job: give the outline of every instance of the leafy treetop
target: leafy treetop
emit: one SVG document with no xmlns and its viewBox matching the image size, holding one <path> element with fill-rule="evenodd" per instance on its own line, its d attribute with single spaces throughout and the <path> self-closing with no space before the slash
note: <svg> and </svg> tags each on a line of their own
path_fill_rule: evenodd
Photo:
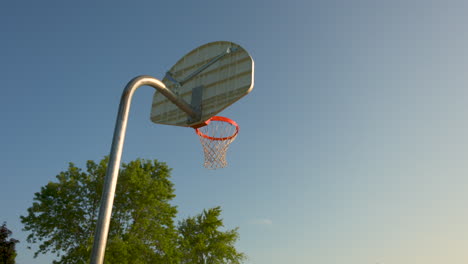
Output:
<svg viewBox="0 0 468 264">
<path fill-rule="evenodd" d="M 237 263 L 245 257 L 236 251 L 234 244 L 238 237 L 237 229 L 222 232 L 217 229 L 223 225 L 219 218 L 221 211 L 219 207 L 205 211 L 201 215 L 184 220 L 177 226 L 173 223 L 177 213 L 177 207 L 169 203 L 175 196 L 174 184 L 170 181 L 171 169 L 163 162 L 138 159 L 122 165 L 115 196 L 105 258 L 105 263 L 139 264 L 154 263 Z M 70 163 L 67 170 L 58 174 L 55 182 L 50 182 L 34 195 L 34 202 L 25 215 L 20 217 L 26 231 L 30 231 L 26 241 L 39 245 L 35 255 L 53 253 L 61 258 L 53 263 L 73 264 L 78 263 L 89 263 L 105 174 L 107 169 L 108 157 L 98 162 L 88 161 L 85 171 Z M 200 258 L 194 258 L 195 255 L 204 255 Z"/>
</svg>

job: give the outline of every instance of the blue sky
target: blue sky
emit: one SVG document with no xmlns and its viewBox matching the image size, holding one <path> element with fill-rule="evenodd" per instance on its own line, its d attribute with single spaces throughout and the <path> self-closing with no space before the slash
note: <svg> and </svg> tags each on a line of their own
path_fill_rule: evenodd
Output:
<svg viewBox="0 0 468 264">
<path fill-rule="evenodd" d="M 33 194 L 72 162 L 82 167 L 87 160 L 98 160 L 109 153 L 119 98 L 126 83 L 135 76 L 146 74 L 159 78 L 183 55 L 199 45 L 218 40 L 234 41 L 250 52 L 255 61 L 255 87 L 252 93 L 221 113 L 240 124 L 241 132 L 228 153 L 229 168 L 212 171 L 204 170 L 202 149 L 193 130 L 152 124 L 149 119 L 153 88 L 141 87 L 134 96 L 122 161 L 139 158 L 164 160 L 172 168 L 177 197 L 174 201 L 181 218 L 201 212 L 205 208 L 221 205 L 226 228 L 240 227 L 240 240 L 236 246 L 250 257 L 247 263 L 264 264 L 305 263 L 337 264 L 390 263 L 458 264 L 468 262 L 468 233 L 467 150 L 468 71 L 467 4 L 463 1 L 290 1 L 113 1 L 94 3 L 54 1 L 8 1 L 0 4 L 0 66 L 1 94 L 0 165 L 1 169 L 0 217 L 21 241 L 18 247 L 17 263 L 50 263 L 53 256 L 43 256 L 33 261 L 19 218 L 32 203 Z"/>
</svg>

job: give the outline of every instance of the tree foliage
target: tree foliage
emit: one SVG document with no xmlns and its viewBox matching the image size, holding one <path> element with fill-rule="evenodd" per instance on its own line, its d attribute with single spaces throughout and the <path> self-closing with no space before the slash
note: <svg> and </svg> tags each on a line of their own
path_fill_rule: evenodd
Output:
<svg viewBox="0 0 468 264">
<path fill-rule="evenodd" d="M 208 218 L 218 223 L 210 228 L 222 227 L 222 221 L 218 219 L 221 209 L 217 208 L 203 212 L 203 221 L 190 222 L 191 218 L 184 220 L 178 227 L 173 223 L 177 213 L 177 208 L 169 203 L 175 197 L 173 184 L 170 180 L 171 169 L 163 162 L 138 159 L 127 164 L 122 164 L 115 196 L 105 258 L 105 263 L 130 263 L 134 264 L 145 263 L 193 263 L 185 260 L 194 249 L 186 238 L 194 236 L 189 233 L 204 230 L 211 233 L 206 236 L 208 240 L 215 234 L 222 237 L 211 229 L 205 229 Z M 53 263 L 89 263 L 101 196 L 108 159 L 105 158 L 98 163 L 88 160 L 85 171 L 70 163 L 67 170 L 58 174 L 55 182 L 50 182 L 34 195 L 34 204 L 29 208 L 26 216 L 20 216 L 25 230 L 30 232 L 26 240 L 39 246 L 34 255 L 54 253 L 61 258 Z M 231 240 L 225 240 L 231 253 L 222 253 L 244 256 L 235 250 L 233 243 L 238 239 L 237 230 L 231 230 Z M 215 247 L 206 247 L 206 256 L 219 254 Z M 230 261 L 230 257 L 222 257 L 226 262 L 205 262 L 208 263 L 239 263 Z M 205 242 L 211 246 L 214 242 Z M 185 225 L 189 222 L 190 226 Z"/>
<path fill-rule="evenodd" d="M 179 241 L 179 246 L 183 256 L 182 263 L 199 264 L 229 263 L 234 264 L 241 263 L 245 258 L 245 254 L 237 252 L 234 245 L 238 238 L 238 234 L 237 229 L 228 230 L 223 232 L 219 230 L 223 225 L 222 219 L 220 219 L 221 210 L 220 206 L 209 210 L 205 210 L 200 214 L 194 217 L 190 217 L 179 223 L 178 229 L 180 234 Z"/>
<path fill-rule="evenodd" d="M 16 253 L 15 245 L 20 242 L 17 240 L 12 238 L 8 239 L 12 234 L 12 230 L 11 232 L 6 226 L 6 223 L 2 223 L 4 224 L 0 227 L 0 263 L 5 264 L 13 264 L 15 263 Z"/>
</svg>

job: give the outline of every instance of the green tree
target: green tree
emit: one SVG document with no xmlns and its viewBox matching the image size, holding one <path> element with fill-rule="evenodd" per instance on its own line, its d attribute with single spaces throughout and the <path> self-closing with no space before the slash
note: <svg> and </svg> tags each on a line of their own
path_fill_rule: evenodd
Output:
<svg viewBox="0 0 468 264">
<path fill-rule="evenodd" d="M 174 263 L 177 259 L 176 242 L 177 232 L 173 223 L 177 212 L 176 207 L 168 202 L 175 197 L 173 184 L 170 180 L 170 168 L 164 163 L 138 159 L 122 166 L 116 191 L 107 247 L 106 263 Z M 57 175 L 57 182 L 50 182 L 34 195 L 34 204 L 28 209 L 28 215 L 20 217 L 26 231 L 30 231 L 27 241 L 31 243 L 39 243 L 36 255 L 51 252 L 62 258 L 54 263 L 88 263 L 92 247 L 93 238 L 97 220 L 99 205 L 108 159 L 106 158 L 97 163 L 88 160 L 85 173 L 71 162 L 67 170 Z"/>
<path fill-rule="evenodd" d="M 222 220 L 218 219 L 221 209 L 215 208 L 204 212 L 201 221 L 188 225 L 183 223 L 192 223 L 190 218 L 183 221 L 178 228 L 173 224 L 178 210 L 170 202 L 175 197 L 173 184 L 170 180 L 171 169 L 163 162 L 138 159 L 127 164 L 122 164 L 115 197 L 104 263 L 140 264 L 155 263 L 194 263 L 189 253 L 195 249 L 190 244 L 189 237 L 197 237 L 198 234 L 190 232 L 207 232 L 205 244 L 214 245 L 204 249 L 204 254 L 217 262 L 205 262 L 207 263 L 240 263 L 234 261 L 240 260 L 243 255 L 234 250 L 233 243 L 238 238 L 237 229 L 222 233 L 216 229 L 222 226 Z M 85 171 L 70 163 L 67 170 L 58 174 L 55 181 L 49 183 L 41 188 L 40 192 L 35 193 L 33 205 L 29 208 L 26 215 L 20 217 L 25 231 L 29 231 L 27 241 L 38 246 L 35 256 L 39 254 L 54 253 L 61 259 L 53 262 L 65 264 L 89 263 L 101 196 L 108 159 L 106 158 L 98 163 L 88 160 Z M 216 219 L 209 229 L 204 226 L 212 219 Z M 217 244 L 213 242 L 213 235 L 222 240 Z M 223 252 L 221 243 L 225 243 Z"/>
<path fill-rule="evenodd" d="M 6 223 L 2 223 L 4 224 L 0 227 L 0 263 L 3 264 L 14 264 L 15 262 L 16 255 L 15 245 L 20 242 L 19 241 L 15 239 L 12 238 L 8 239 L 12 234 L 12 232 L 6 227 Z"/>
<path fill-rule="evenodd" d="M 179 233 L 179 246 L 182 256 L 182 263 L 199 264 L 221 264 L 225 263 L 234 264 L 240 263 L 245 259 L 245 255 L 237 251 L 234 245 L 239 238 L 237 229 L 228 230 L 223 232 L 219 230 L 223 225 L 222 219 L 220 219 L 221 209 L 219 206 L 208 210 L 205 210 L 200 214 L 194 217 L 190 217 L 180 222 L 178 227 Z"/>
</svg>

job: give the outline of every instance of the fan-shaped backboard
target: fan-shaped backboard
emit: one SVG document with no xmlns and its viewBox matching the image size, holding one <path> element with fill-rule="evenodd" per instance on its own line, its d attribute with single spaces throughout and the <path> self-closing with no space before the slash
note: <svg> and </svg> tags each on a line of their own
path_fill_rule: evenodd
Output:
<svg viewBox="0 0 468 264">
<path fill-rule="evenodd" d="M 170 101 L 163 95 L 156 91 L 154 95 L 151 113 L 151 120 L 156 123 L 163 124 L 181 126 L 195 126 L 202 123 L 207 120 L 246 95 L 253 89 L 254 83 L 254 64 L 253 60 L 246 50 L 234 43 L 225 41 L 218 41 L 203 45 L 191 51 L 176 63 L 166 74 L 162 81 L 170 89 L 194 108 L 201 111 L 201 120 L 191 120 L 187 114 Z"/>
</svg>

